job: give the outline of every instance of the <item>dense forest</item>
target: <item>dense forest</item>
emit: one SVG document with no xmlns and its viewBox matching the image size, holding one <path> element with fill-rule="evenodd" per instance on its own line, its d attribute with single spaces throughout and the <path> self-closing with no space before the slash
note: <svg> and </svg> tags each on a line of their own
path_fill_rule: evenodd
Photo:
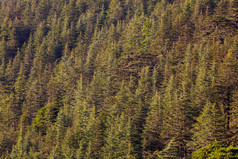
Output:
<svg viewBox="0 0 238 159">
<path fill-rule="evenodd" d="M 159 159 L 194 158 L 198 159 L 207 158 L 238 158 L 238 8 L 238 0 L 233 0 L 0 0 L 0 158 L 25 159 L 42 159 L 46 158 L 59 159 L 120 159 Z"/>
</svg>

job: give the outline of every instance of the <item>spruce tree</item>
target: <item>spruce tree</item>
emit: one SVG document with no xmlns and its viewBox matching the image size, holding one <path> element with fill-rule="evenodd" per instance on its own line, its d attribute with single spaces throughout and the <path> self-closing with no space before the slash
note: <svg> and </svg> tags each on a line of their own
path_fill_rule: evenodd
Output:
<svg viewBox="0 0 238 159">
<path fill-rule="evenodd" d="M 145 128 L 143 134 L 143 149 L 145 153 L 152 153 L 157 150 L 158 151 L 160 151 L 163 147 L 164 146 L 163 143 L 161 136 L 162 130 L 162 125 L 163 123 L 162 118 L 163 120 L 162 114 L 163 116 L 162 111 L 161 98 L 158 93 L 156 91 L 153 97 L 149 108 L 148 117 L 147 116 L 146 121 Z"/>
<path fill-rule="evenodd" d="M 238 64 L 237 43 L 238 43 L 236 38 L 233 45 L 231 49 L 228 50 L 228 52 L 225 57 L 223 62 L 218 70 L 217 88 L 218 90 L 219 95 L 218 96 L 218 101 L 220 105 L 223 105 L 226 117 L 226 126 L 227 130 L 229 130 L 230 122 L 230 109 L 231 97 L 231 92 L 237 87 L 238 83 L 237 79 L 238 77 Z"/>
<path fill-rule="evenodd" d="M 207 145 L 212 143 L 212 142 L 216 140 L 220 142 L 224 139 L 225 122 L 224 117 L 222 114 L 221 109 L 216 103 L 213 104 L 209 102 L 207 102 L 203 109 L 203 110 L 201 114 L 197 119 L 197 123 L 194 125 L 193 134 L 193 143 L 195 147 L 193 148 L 199 148 Z"/>
<path fill-rule="evenodd" d="M 137 89 L 135 94 L 135 98 L 134 113 L 132 123 L 132 132 L 133 130 L 132 137 L 132 143 L 134 147 L 135 155 L 140 158 L 142 157 L 143 145 L 142 144 L 143 139 L 142 136 L 144 128 L 145 122 L 147 116 L 148 110 L 149 105 L 151 96 L 151 81 L 149 75 L 150 77 L 149 67 L 146 67 L 141 70 L 140 76 L 140 80 L 139 80 Z"/>
<path fill-rule="evenodd" d="M 6 62 L 7 58 L 7 45 L 5 39 L 3 39 L 5 38 L 1 39 L 0 44 L 0 57 L 1 61 L 2 61 Z"/>
<path fill-rule="evenodd" d="M 238 122 L 237 124 L 238 120 L 238 91 L 236 90 L 235 89 L 232 93 L 232 100 L 231 104 L 230 117 L 230 131 L 229 138 L 230 136 L 229 143 L 230 141 L 232 145 L 233 144 L 238 145 L 237 139 L 238 139 L 237 133 L 238 129 Z"/>
<path fill-rule="evenodd" d="M 170 159 L 175 158 L 175 159 L 180 158 L 180 152 L 178 146 L 179 148 L 178 144 L 179 145 L 176 141 L 176 139 L 172 138 L 167 145 L 162 151 L 155 153 L 156 154 L 156 158 L 162 159 L 166 158 Z"/>
<path fill-rule="evenodd" d="M 112 121 L 108 127 L 107 126 L 106 133 L 107 137 L 105 139 L 105 144 L 103 150 L 103 158 L 109 158 L 107 159 L 114 158 L 132 158 L 132 150 L 130 137 L 131 133 L 131 127 L 130 118 L 127 118 L 123 112 L 120 116 L 113 116 L 112 119 L 113 117 Z"/>
</svg>

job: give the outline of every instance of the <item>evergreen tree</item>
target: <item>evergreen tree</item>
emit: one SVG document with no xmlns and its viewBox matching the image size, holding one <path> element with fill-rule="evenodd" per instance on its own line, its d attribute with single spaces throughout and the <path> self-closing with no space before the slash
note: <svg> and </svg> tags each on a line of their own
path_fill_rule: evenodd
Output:
<svg viewBox="0 0 238 159">
<path fill-rule="evenodd" d="M 142 136 L 144 127 L 145 121 L 147 114 L 151 96 L 150 91 L 151 93 L 151 81 L 149 75 L 150 77 L 149 67 L 146 67 L 141 70 L 140 76 L 140 80 L 139 80 L 137 89 L 135 95 L 135 99 L 136 99 L 134 107 L 134 113 L 132 123 L 132 132 L 133 130 L 132 137 L 132 143 L 134 147 L 135 155 L 140 158 L 141 156 L 142 158 L 143 145 L 142 140 L 143 140 Z"/>
<path fill-rule="evenodd" d="M 62 145 L 63 139 L 65 135 L 66 123 L 67 125 L 65 118 L 65 116 L 62 111 L 60 111 L 58 117 L 57 116 L 56 127 L 57 134 L 56 139 L 56 144 L 51 154 L 51 158 L 63 158 L 63 154 Z"/>
<path fill-rule="evenodd" d="M 21 124 L 19 134 L 18 136 L 16 145 L 14 145 L 11 153 L 11 158 L 24 158 L 28 154 L 30 146 L 28 135 L 27 133 L 26 135 L 26 131 L 24 127 L 23 123 L 19 123 Z"/>
<path fill-rule="evenodd" d="M 126 115 L 130 116 L 132 115 L 134 111 L 133 110 L 133 105 L 134 99 L 133 101 L 133 96 L 129 88 L 125 83 L 126 82 L 123 82 L 120 88 L 120 89 L 115 96 L 115 103 L 114 105 L 115 113 L 121 115 L 123 112 Z M 111 109 L 110 111 L 112 111 Z"/>
<path fill-rule="evenodd" d="M 33 119 L 36 115 L 36 112 L 42 107 L 43 107 L 46 101 L 45 91 L 45 87 L 41 81 L 35 80 L 36 81 L 32 81 L 30 86 L 27 87 L 26 95 L 25 99 L 26 101 L 23 106 L 23 112 L 27 112 L 27 115 L 29 115 L 29 118 Z"/>
<path fill-rule="evenodd" d="M 0 158 L 175 158 L 190 158 L 193 151 L 216 140 L 220 143 L 237 145 L 237 62 L 237 0 L 223 0 L 219 1 L 211 0 L 182 1 L 176 0 L 111 0 L 39 0 L 35 1 L 31 0 L 6 0 L 0 2 Z M 210 152 L 210 146 L 198 151 L 198 155 L 206 152 L 209 157 L 223 157 L 237 150 L 233 147 L 217 146 L 218 150 Z"/>
<path fill-rule="evenodd" d="M 238 145 L 237 140 L 238 142 L 237 137 L 237 127 L 238 123 L 237 125 L 238 118 L 237 120 L 238 116 L 238 94 L 237 90 L 234 90 L 232 93 L 232 101 L 231 105 L 230 120 L 230 142 L 233 144 Z"/>
<path fill-rule="evenodd" d="M 164 158 L 169 158 L 167 159 L 174 158 L 179 158 L 180 156 L 180 152 L 178 146 L 178 144 L 175 139 L 172 138 L 171 140 L 165 148 L 161 151 L 157 153 L 155 153 L 157 158 L 161 159 Z"/>
<path fill-rule="evenodd" d="M 117 23 L 118 22 L 123 19 L 124 19 L 125 15 L 125 13 L 123 13 L 123 8 L 122 4 L 123 2 L 119 0 L 113 0 L 110 2 L 109 9 L 107 11 L 107 16 L 109 25 L 112 24 L 116 25 Z"/>
<path fill-rule="evenodd" d="M 3 39 L 5 38 L 1 39 L 0 46 L 0 57 L 1 61 L 4 61 L 4 63 L 6 59 L 7 61 L 7 48 L 6 44 L 7 46 L 5 39 Z"/>
<path fill-rule="evenodd" d="M 224 139 L 224 135 L 225 125 L 224 117 L 222 114 L 221 109 L 217 104 L 213 104 L 209 102 L 207 102 L 203 109 L 203 110 L 201 114 L 197 119 L 197 123 L 194 126 L 193 133 L 194 131 L 193 137 L 194 143 L 193 141 L 195 148 L 206 146 L 216 140 L 220 142 Z"/>
<path fill-rule="evenodd" d="M 98 69 L 94 74 L 92 81 L 90 84 L 91 86 L 89 97 L 90 99 L 90 103 L 95 106 L 97 111 L 101 111 L 103 108 L 104 102 L 104 98 L 108 95 L 109 83 L 110 78 L 108 76 L 104 70 Z"/>
<path fill-rule="evenodd" d="M 112 122 L 111 122 L 106 131 L 107 138 L 106 136 L 105 140 L 105 144 L 103 150 L 103 158 L 133 158 L 132 154 L 133 150 L 132 150 L 130 138 L 131 130 L 131 126 L 130 119 L 127 119 L 123 112 L 122 114 L 119 118 L 119 116 L 113 116 Z"/>
<path fill-rule="evenodd" d="M 14 99 L 14 106 L 13 110 L 15 117 L 16 120 L 19 120 L 21 115 L 22 115 L 23 112 L 22 111 L 23 104 L 25 100 L 25 94 L 26 90 L 25 92 L 26 77 L 23 71 L 25 70 L 23 70 L 23 66 L 21 63 L 20 73 L 19 71 L 18 78 L 16 80 L 14 88 L 15 88 Z"/>
<path fill-rule="evenodd" d="M 28 42 L 24 50 L 24 55 L 23 59 L 24 69 L 26 73 L 27 78 L 29 76 L 33 61 L 33 42 L 32 35 L 30 35 Z"/>
<path fill-rule="evenodd" d="M 146 123 L 145 128 L 143 134 L 143 147 L 145 152 L 153 153 L 155 150 L 160 151 L 163 147 L 164 146 L 163 143 L 161 136 L 162 130 L 162 118 L 163 120 L 162 114 L 162 110 L 160 95 L 159 97 L 158 92 L 156 92 L 153 97 L 149 109 L 148 117 L 146 119 Z"/>
<path fill-rule="evenodd" d="M 226 126 L 227 130 L 229 130 L 230 120 L 230 113 L 231 93 L 236 87 L 238 83 L 237 82 L 238 63 L 237 44 L 237 40 L 235 40 L 233 45 L 231 50 L 230 48 L 229 50 L 225 57 L 223 62 L 218 70 L 218 80 L 217 84 L 219 95 L 219 101 L 218 101 L 220 105 L 223 105 L 226 117 Z"/>
</svg>

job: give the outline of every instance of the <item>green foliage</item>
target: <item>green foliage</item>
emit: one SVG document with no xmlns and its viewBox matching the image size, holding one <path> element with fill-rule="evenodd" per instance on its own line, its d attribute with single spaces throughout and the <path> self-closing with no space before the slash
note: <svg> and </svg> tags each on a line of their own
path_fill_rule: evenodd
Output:
<svg viewBox="0 0 238 159">
<path fill-rule="evenodd" d="M 46 117 L 47 109 L 48 108 L 44 107 L 40 109 L 37 114 L 35 119 L 32 121 L 32 127 L 38 132 L 40 132 L 45 133 L 46 129 L 47 115 Z"/>
<path fill-rule="evenodd" d="M 147 18 L 143 25 L 142 34 L 142 35 L 144 38 L 144 39 L 141 43 L 141 47 L 144 48 L 148 48 L 150 44 L 150 40 L 149 42 L 150 39 L 149 39 L 151 35 L 151 31 L 150 28 L 151 30 L 151 25 L 148 19 Z"/>
<path fill-rule="evenodd" d="M 237 120 L 238 112 L 237 99 L 238 71 L 237 0 L 187 0 L 183 1 L 172 0 L 57 0 L 6 0 L 0 2 L 0 158 L 154 158 L 190 158 L 193 151 L 212 143 L 215 139 L 223 144 L 238 146 Z M 232 155 L 228 148 L 224 147 L 210 156 L 224 158 L 223 152 Z"/>
<path fill-rule="evenodd" d="M 52 123 L 56 122 L 57 117 L 58 113 L 58 111 L 57 106 L 56 108 L 53 104 L 49 104 L 45 106 L 38 110 L 37 114 L 35 118 L 32 122 L 31 127 L 31 129 L 37 132 L 41 132 L 41 134 L 45 135 L 46 131 L 47 131 L 47 127 Z"/>
<path fill-rule="evenodd" d="M 205 147 L 203 147 L 194 152 L 192 158 L 195 159 L 216 159 L 220 158 L 229 159 L 234 159 L 238 157 L 238 148 L 231 145 L 229 146 L 220 145 L 216 140 L 212 145 L 210 144 Z"/>
</svg>

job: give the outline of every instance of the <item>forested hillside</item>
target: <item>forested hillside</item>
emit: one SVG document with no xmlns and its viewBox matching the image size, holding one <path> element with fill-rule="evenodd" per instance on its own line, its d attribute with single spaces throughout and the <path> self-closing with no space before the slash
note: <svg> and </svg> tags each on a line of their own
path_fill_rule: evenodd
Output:
<svg viewBox="0 0 238 159">
<path fill-rule="evenodd" d="M 0 157 L 16 159 L 24 158 L 47 159 L 45 158 L 60 159 L 66 158 L 71 159 L 131 159 L 190 158 L 195 151 L 203 147 L 202 152 L 210 148 L 215 140 L 215 147 L 222 148 L 221 153 L 235 151 L 238 158 L 238 149 L 233 147 L 238 146 L 238 0 L 232 0 L 0 0 Z M 199 155 L 200 151 L 193 154 L 195 159 Z M 227 146 L 233 145 L 226 149 L 218 144 Z"/>
</svg>

